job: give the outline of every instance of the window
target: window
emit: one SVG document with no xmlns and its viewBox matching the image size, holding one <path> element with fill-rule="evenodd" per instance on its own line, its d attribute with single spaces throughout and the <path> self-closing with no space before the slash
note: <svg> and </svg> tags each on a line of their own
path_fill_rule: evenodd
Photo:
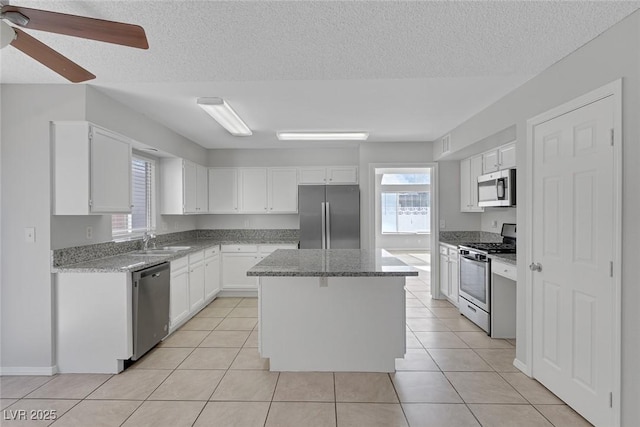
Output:
<svg viewBox="0 0 640 427">
<path fill-rule="evenodd" d="M 134 236 L 155 228 L 154 206 L 155 194 L 155 161 L 153 160 L 134 155 L 132 159 L 132 198 L 133 206 L 131 214 L 120 214 L 112 215 L 112 237 L 121 237 Z"/>
<path fill-rule="evenodd" d="M 381 217 L 381 230 L 382 234 L 399 233 L 430 233 L 430 174 L 422 173 L 383 173 L 380 183 Z"/>
</svg>

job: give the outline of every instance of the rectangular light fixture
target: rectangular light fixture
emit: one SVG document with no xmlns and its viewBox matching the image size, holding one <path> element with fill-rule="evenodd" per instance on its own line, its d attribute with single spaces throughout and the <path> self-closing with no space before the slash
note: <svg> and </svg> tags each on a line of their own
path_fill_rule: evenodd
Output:
<svg viewBox="0 0 640 427">
<path fill-rule="evenodd" d="M 221 98 L 198 98 L 197 103 L 202 109 L 210 115 L 222 126 L 230 133 L 235 136 L 248 136 L 252 135 L 252 131 L 249 128 L 225 100 Z"/>
<path fill-rule="evenodd" d="M 277 135 L 278 139 L 282 141 L 288 140 L 297 141 L 366 141 L 369 135 L 367 132 L 278 132 Z"/>
</svg>

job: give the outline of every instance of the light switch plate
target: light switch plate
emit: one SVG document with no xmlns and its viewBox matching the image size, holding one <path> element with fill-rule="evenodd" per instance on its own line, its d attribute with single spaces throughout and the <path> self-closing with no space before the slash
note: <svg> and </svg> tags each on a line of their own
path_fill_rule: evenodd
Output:
<svg viewBox="0 0 640 427">
<path fill-rule="evenodd" d="M 35 227 L 26 227 L 25 230 L 25 242 L 30 243 L 35 243 Z"/>
<path fill-rule="evenodd" d="M 442 218 L 439 222 L 439 225 L 440 229 L 445 229 L 446 227 L 446 221 L 443 219 Z"/>
</svg>

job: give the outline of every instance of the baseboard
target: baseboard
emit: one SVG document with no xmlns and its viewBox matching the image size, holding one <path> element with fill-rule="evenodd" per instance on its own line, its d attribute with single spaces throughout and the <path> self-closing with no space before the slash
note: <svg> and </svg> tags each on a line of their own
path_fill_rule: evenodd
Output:
<svg viewBox="0 0 640 427">
<path fill-rule="evenodd" d="M 531 376 L 531 373 L 527 365 L 516 358 L 513 363 L 514 366 L 528 376 Z"/>
<path fill-rule="evenodd" d="M 0 375 L 15 376 L 50 376 L 54 375 L 59 371 L 56 365 L 48 367 L 0 367 Z"/>
<path fill-rule="evenodd" d="M 223 290 L 216 296 L 219 297 L 242 297 L 255 298 L 259 295 L 258 294 L 257 290 Z"/>
</svg>

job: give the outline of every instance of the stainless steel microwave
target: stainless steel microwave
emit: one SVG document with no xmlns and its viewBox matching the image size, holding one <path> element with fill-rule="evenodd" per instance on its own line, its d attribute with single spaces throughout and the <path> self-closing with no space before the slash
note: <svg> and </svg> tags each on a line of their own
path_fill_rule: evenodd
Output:
<svg viewBox="0 0 640 427">
<path fill-rule="evenodd" d="M 478 179 L 478 206 L 483 207 L 507 207 L 516 205 L 516 169 L 507 169 L 479 176 Z"/>
</svg>

